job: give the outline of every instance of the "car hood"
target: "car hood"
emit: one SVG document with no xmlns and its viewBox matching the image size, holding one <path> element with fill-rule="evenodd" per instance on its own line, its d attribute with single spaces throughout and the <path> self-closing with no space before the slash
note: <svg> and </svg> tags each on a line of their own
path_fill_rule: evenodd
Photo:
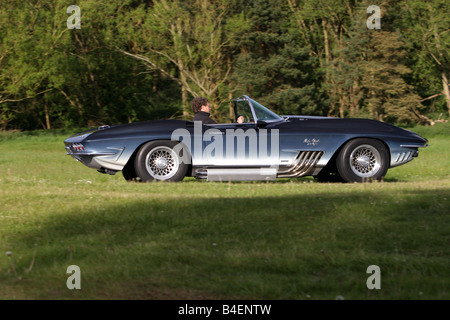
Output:
<svg viewBox="0 0 450 320">
<path fill-rule="evenodd" d="M 283 116 L 285 119 L 285 123 L 281 125 L 288 129 L 289 127 L 298 129 L 300 125 L 302 129 L 311 132 L 318 132 L 334 134 L 368 134 L 389 135 L 402 136 L 416 139 L 422 143 L 426 143 L 427 139 L 423 138 L 418 134 L 408 130 L 383 122 L 369 119 L 349 118 L 321 117 L 317 116 Z"/>
</svg>

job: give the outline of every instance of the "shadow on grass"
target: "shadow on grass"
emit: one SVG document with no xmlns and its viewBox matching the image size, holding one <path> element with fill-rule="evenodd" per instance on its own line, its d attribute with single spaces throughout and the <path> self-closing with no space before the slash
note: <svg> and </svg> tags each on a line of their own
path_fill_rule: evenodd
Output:
<svg viewBox="0 0 450 320">
<path fill-rule="evenodd" d="M 131 201 L 118 206 L 105 204 L 102 209 L 70 210 L 63 213 L 49 213 L 47 221 L 16 240 L 18 245 L 38 246 L 35 271 L 45 275 L 47 270 L 62 270 L 58 297 L 72 297 L 72 293 L 64 288 L 67 265 L 79 265 L 83 273 L 83 298 L 154 299 L 214 299 L 218 298 L 277 299 L 297 299 L 313 292 L 317 298 L 325 298 L 329 295 L 344 293 L 359 299 L 367 296 L 365 269 L 372 264 L 380 264 L 391 270 L 388 280 L 384 280 L 385 287 L 400 275 L 418 273 L 425 280 L 444 270 L 449 279 L 448 261 L 441 267 L 441 259 L 449 254 L 449 201 L 442 199 L 449 194 L 447 189 L 428 191 L 404 191 L 400 198 L 381 192 L 368 192 L 267 197 L 196 199 L 187 198 Z M 407 259 L 412 262 L 407 271 L 400 269 L 398 259 Z M 407 293 L 390 290 L 394 297 Z M 359 280 L 362 284 L 354 287 Z"/>
</svg>

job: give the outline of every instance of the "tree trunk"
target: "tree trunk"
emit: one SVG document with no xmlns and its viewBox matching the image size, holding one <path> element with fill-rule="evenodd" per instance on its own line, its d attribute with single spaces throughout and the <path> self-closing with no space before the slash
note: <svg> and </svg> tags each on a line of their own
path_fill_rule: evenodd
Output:
<svg viewBox="0 0 450 320">
<path fill-rule="evenodd" d="M 450 94 L 448 78 L 447 78 L 445 66 L 443 65 L 443 61 L 445 61 L 443 52 L 442 51 L 442 47 L 440 41 L 440 36 L 437 30 L 437 28 L 435 24 L 434 27 L 434 34 L 436 43 L 436 47 L 438 51 L 438 53 L 441 59 L 440 61 L 431 53 L 436 62 L 438 63 L 441 69 L 441 75 L 442 79 L 443 89 L 442 93 L 445 95 L 446 103 L 449 114 L 450 116 Z"/>
<path fill-rule="evenodd" d="M 44 102 L 45 100 L 44 107 L 45 116 L 46 124 L 46 129 L 49 130 L 51 129 L 51 125 L 50 120 L 48 109 L 48 103 L 47 98 L 46 100 L 44 96 Z"/>
<path fill-rule="evenodd" d="M 334 95 L 336 87 L 333 79 L 331 79 L 330 72 L 330 61 L 331 59 L 330 54 L 330 50 L 328 34 L 327 25 L 324 18 L 322 21 L 322 28 L 324 40 L 325 58 L 324 68 L 325 70 L 325 82 L 328 86 L 328 94 L 331 99 L 330 102 L 330 108 L 327 113 L 328 117 L 333 115 L 336 108 L 335 97 Z"/>
<path fill-rule="evenodd" d="M 79 38 L 77 33 L 75 33 L 75 38 L 79 44 L 82 52 L 83 53 L 82 60 L 84 60 L 88 73 L 90 79 L 93 85 L 95 102 L 100 118 L 104 118 L 104 110 L 103 110 L 100 98 L 100 91 L 97 80 L 95 77 L 94 72 L 89 61 L 89 52 L 88 48 L 85 47 L 84 43 L 84 39 Z"/>
<path fill-rule="evenodd" d="M 235 121 L 234 116 L 234 112 L 233 103 L 231 102 L 234 97 L 233 96 L 234 94 L 232 88 L 232 82 L 229 78 L 228 81 L 228 90 L 229 108 L 229 117 L 231 122 L 233 122 Z M 227 63 L 227 64 L 230 69 L 231 65 L 231 58 L 232 57 L 228 56 Z"/>
<path fill-rule="evenodd" d="M 189 106 L 188 97 L 188 93 L 185 85 L 183 84 L 186 83 L 186 78 L 182 71 L 181 73 L 180 71 L 180 80 L 182 84 L 181 87 L 182 102 L 183 118 L 186 120 L 190 119 Z"/>
<path fill-rule="evenodd" d="M 446 73 L 444 69 L 442 69 L 441 73 L 442 77 L 443 91 L 444 96 L 445 94 L 446 104 L 448 109 L 449 115 L 450 117 L 450 92 L 448 79 Z"/>
</svg>

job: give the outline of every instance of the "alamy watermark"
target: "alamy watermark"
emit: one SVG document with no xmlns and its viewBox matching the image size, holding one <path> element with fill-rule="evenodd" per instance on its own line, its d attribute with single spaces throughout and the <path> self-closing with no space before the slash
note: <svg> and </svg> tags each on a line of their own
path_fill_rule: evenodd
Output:
<svg viewBox="0 0 450 320">
<path fill-rule="evenodd" d="M 70 29 L 81 29 L 81 10 L 79 6 L 75 5 L 70 5 L 69 7 L 68 5 L 66 12 L 69 14 L 73 13 L 72 14 L 67 20 L 67 28 Z"/>
<path fill-rule="evenodd" d="M 71 5 L 67 7 L 66 12 L 71 15 L 67 20 L 67 29 L 81 29 L 81 10 L 79 6 L 75 5 Z M 375 5 L 371 5 L 366 10 L 367 14 L 371 14 L 371 16 L 367 19 L 366 24 L 368 29 L 381 29 L 381 10 L 379 6 Z"/>
<path fill-rule="evenodd" d="M 217 128 L 213 128 L 203 131 L 203 124 L 199 121 L 195 121 L 194 126 L 193 137 L 189 130 L 181 128 L 174 130 L 171 136 L 171 140 L 181 142 L 174 147 L 174 151 L 179 155 L 184 148 L 192 150 L 197 161 L 201 162 L 206 161 L 214 161 L 214 163 L 229 163 L 235 161 L 254 164 L 258 162 L 270 165 L 277 165 L 279 158 L 279 129 L 248 128 L 245 130 L 241 128 L 220 130 Z M 191 164 L 191 156 L 186 152 L 182 152 L 181 161 L 187 164 Z"/>
<path fill-rule="evenodd" d="M 372 265 L 367 268 L 366 273 L 371 274 L 371 276 L 367 279 L 366 284 L 367 288 L 371 290 L 376 289 L 381 289 L 381 270 L 379 266 L 375 265 Z"/>
<path fill-rule="evenodd" d="M 366 281 L 366 285 L 369 290 L 375 289 L 380 290 L 381 288 L 381 270 L 379 266 L 375 265 L 369 265 L 366 271 L 367 274 L 371 274 Z M 69 290 L 75 289 L 80 290 L 81 288 L 81 270 L 79 266 L 76 265 L 72 265 L 67 268 L 66 273 L 71 274 L 66 281 L 66 285 Z"/>
<path fill-rule="evenodd" d="M 81 288 L 81 271 L 79 266 L 75 265 L 72 265 L 67 268 L 66 272 L 67 274 L 71 274 L 68 278 L 66 282 L 66 285 L 69 290 L 71 290 L 75 289 L 80 290 Z"/>
<path fill-rule="evenodd" d="M 367 11 L 365 11 L 369 14 L 373 14 L 367 19 L 366 24 L 368 29 L 381 29 L 381 11 L 379 6 L 374 5 L 370 5 L 367 9 Z"/>
</svg>

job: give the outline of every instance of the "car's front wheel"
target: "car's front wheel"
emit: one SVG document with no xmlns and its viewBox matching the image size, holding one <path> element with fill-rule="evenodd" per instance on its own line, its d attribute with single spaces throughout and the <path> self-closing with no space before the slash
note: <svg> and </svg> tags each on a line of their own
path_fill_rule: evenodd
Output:
<svg viewBox="0 0 450 320">
<path fill-rule="evenodd" d="M 175 182 L 180 181 L 185 177 L 189 165 L 183 161 L 183 158 L 175 146 L 179 143 L 175 141 L 153 141 L 147 143 L 141 147 L 136 156 L 135 161 L 135 170 L 138 177 L 144 182 L 157 180 L 158 181 L 171 181 Z"/>
<path fill-rule="evenodd" d="M 347 182 L 363 182 L 375 180 L 380 180 L 385 176 L 389 166 L 389 157 L 387 148 L 382 142 L 372 139 L 356 139 L 348 142 L 341 150 L 336 160 L 336 164 L 339 175 Z"/>
</svg>

